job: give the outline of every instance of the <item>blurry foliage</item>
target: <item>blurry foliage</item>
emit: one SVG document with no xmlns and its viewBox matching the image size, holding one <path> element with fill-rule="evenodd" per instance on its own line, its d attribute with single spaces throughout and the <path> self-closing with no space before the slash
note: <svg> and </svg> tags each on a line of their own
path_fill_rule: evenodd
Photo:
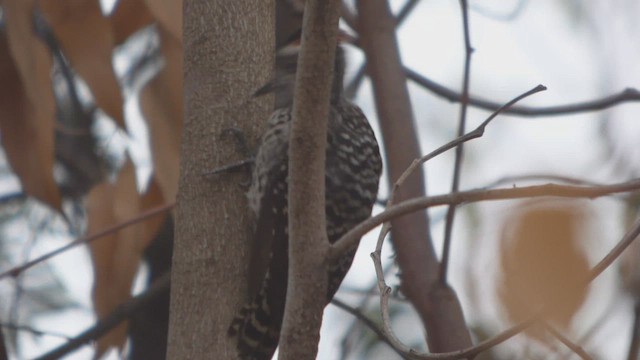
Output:
<svg viewBox="0 0 640 360">
<path fill-rule="evenodd" d="M 566 331 L 570 332 L 571 321 L 585 300 L 588 289 L 581 286 L 582 282 L 587 278 L 590 266 L 583 248 L 585 243 L 581 231 L 585 223 L 585 212 L 571 203 L 549 202 L 524 202 L 506 222 L 502 235 L 500 260 L 502 275 L 497 291 L 507 316 L 514 323 L 520 322 L 530 316 L 541 307 L 547 305 L 552 306 L 546 320 Z M 542 341 L 552 340 L 548 334 L 539 327 L 535 326 L 525 331 L 525 334 Z"/>
</svg>

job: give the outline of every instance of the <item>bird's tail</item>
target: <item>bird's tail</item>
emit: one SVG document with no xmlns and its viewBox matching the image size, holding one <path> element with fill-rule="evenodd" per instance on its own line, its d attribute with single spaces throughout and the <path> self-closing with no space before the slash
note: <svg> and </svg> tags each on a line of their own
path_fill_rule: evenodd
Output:
<svg viewBox="0 0 640 360">
<path fill-rule="evenodd" d="M 237 346 L 239 355 L 242 360 L 270 360 L 273 356 L 278 345 L 281 323 L 275 323 L 266 299 L 262 294 L 259 294 L 254 301 L 244 306 L 238 313 L 233 320 L 228 331 L 228 335 L 232 337 L 237 337 Z"/>
</svg>

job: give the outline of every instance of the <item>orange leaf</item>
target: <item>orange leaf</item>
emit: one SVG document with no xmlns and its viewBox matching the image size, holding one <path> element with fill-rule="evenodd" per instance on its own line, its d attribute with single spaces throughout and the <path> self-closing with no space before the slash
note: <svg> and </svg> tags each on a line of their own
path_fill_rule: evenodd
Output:
<svg viewBox="0 0 640 360">
<path fill-rule="evenodd" d="M 582 248 L 580 229 L 585 219 L 585 213 L 576 206 L 554 204 L 540 204 L 524 203 L 518 212 L 508 219 L 503 231 L 501 262 L 503 273 L 502 282 L 499 286 L 498 293 L 508 316 L 512 321 L 517 322 L 525 319 L 541 306 L 552 306 L 548 319 L 567 329 L 571 320 L 584 301 L 588 290 L 581 286 L 589 273 L 589 263 Z M 527 334 L 543 340 L 545 335 L 538 329 L 534 328 Z"/>
<path fill-rule="evenodd" d="M 145 249 L 158 232 L 165 218 L 162 216 L 128 227 L 90 244 L 91 253 L 94 266 L 95 278 L 93 297 L 95 310 L 99 318 L 107 316 L 120 304 L 128 300 L 131 295 L 131 287 Z M 103 183 L 93 188 L 87 197 L 88 225 L 88 234 L 90 235 L 117 223 L 130 219 L 151 208 L 163 204 L 163 199 L 157 186 L 153 182 L 145 195 L 140 196 L 137 191 L 134 166 L 128 160 L 120 173 L 115 184 Z M 117 327 L 98 340 L 97 355 L 101 355 L 111 347 L 121 348 L 126 340 L 127 323 Z"/>
<path fill-rule="evenodd" d="M 0 77 L 3 81 L 0 85 L 0 127 L 2 131 L 2 144 L 6 152 L 10 165 L 19 178 L 26 193 L 60 211 L 61 207 L 61 197 L 53 176 L 54 152 L 54 131 L 55 105 L 50 76 L 52 61 L 51 56 L 47 49 L 33 33 L 32 17 L 35 0 L 6 0 L 3 4 L 4 14 L 6 21 L 6 38 L 0 35 Z"/>
<path fill-rule="evenodd" d="M 126 40 L 129 36 L 138 30 L 154 22 L 154 20 L 145 3 L 143 0 L 119 0 L 114 10 L 110 16 L 114 37 L 115 44 L 120 44 Z"/>
<path fill-rule="evenodd" d="M 51 27 L 65 55 L 69 60 L 73 68 L 89 86 L 97 104 L 103 111 L 113 118 L 120 127 L 125 128 L 124 115 L 124 104 L 119 85 L 113 70 L 112 61 L 112 53 L 114 42 L 110 21 L 102 15 L 99 0 L 39 0 L 40 7 Z"/>
<path fill-rule="evenodd" d="M 168 31 L 169 35 L 175 40 L 182 43 L 182 8 L 183 0 L 145 0 L 147 6 L 162 28 Z"/>
<path fill-rule="evenodd" d="M 154 164 L 154 170 L 159 184 L 166 199 L 174 200 L 177 192 L 178 181 L 180 144 L 182 135 L 183 114 L 182 79 L 182 46 L 162 28 L 159 28 L 163 54 L 166 62 L 165 68 L 140 91 L 141 108 L 150 130 Z"/>
</svg>

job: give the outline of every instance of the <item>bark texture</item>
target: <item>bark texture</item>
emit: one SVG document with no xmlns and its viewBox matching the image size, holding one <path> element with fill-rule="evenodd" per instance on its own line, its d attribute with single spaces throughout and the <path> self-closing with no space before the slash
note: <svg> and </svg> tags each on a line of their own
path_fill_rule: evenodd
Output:
<svg viewBox="0 0 640 360">
<path fill-rule="evenodd" d="M 184 26 L 183 30 L 185 118 L 181 150 L 181 164 L 176 215 L 176 238 L 173 261 L 168 354 L 168 359 L 236 359 L 236 343 L 226 335 L 233 316 L 247 296 L 246 282 L 250 227 L 244 190 L 239 183 L 247 178 L 242 174 L 224 174 L 212 178 L 203 176 L 203 172 L 238 160 L 244 156 L 238 153 L 232 138 L 221 136 L 224 129 L 235 127 L 243 130 L 248 140 L 255 140 L 264 121 L 271 113 L 272 101 L 269 97 L 255 99 L 251 96 L 254 91 L 269 80 L 273 66 L 274 42 L 274 1 L 226 0 L 216 1 L 190 0 L 184 3 Z"/>
<path fill-rule="evenodd" d="M 291 240 L 289 246 L 289 271 L 286 304 L 280 343 L 280 359 L 315 359 L 319 340 L 319 332 L 326 300 L 321 294 L 326 293 L 327 285 L 326 261 L 329 247 L 326 231 L 324 190 L 325 186 L 325 152 L 329 107 L 338 24 L 340 0 L 307 0 L 303 22 L 302 47 L 298 62 L 293 111 L 293 120 L 289 150 L 289 232 Z"/>
</svg>

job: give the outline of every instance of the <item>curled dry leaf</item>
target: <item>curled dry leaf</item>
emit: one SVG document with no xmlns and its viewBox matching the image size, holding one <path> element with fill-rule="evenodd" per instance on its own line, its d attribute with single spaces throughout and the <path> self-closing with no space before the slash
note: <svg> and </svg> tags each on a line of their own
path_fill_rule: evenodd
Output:
<svg viewBox="0 0 640 360">
<path fill-rule="evenodd" d="M 40 8 L 48 21 L 65 55 L 74 69 L 89 86 L 97 104 L 103 111 L 113 118 L 121 128 L 125 128 L 123 99 L 119 85 L 112 66 L 112 54 L 114 42 L 110 21 L 102 15 L 99 0 L 78 0 L 70 1 L 48 0 L 39 0 Z"/>
<path fill-rule="evenodd" d="M 2 145 L 6 152 L 10 165 L 19 178 L 25 192 L 59 211 L 61 210 L 61 197 L 53 176 L 54 152 L 54 132 L 55 104 L 50 75 L 53 57 L 33 32 L 32 17 L 34 6 L 34 0 L 4 0 L 3 7 L 6 26 L 5 36 L 0 34 L 0 100 L 0 128 L 2 132 Z"/>
<path fill-rule="evenodd" d="M 507 221 L 503 229 L 501 254 L 502 280 L 498 286 L 499 298 L 509 319 L 514 322 L 522 321 L 542 306 L 551 306 L 547 319 L 564 329 L 568 329 L 572 319 L 585 300 L 587 289 L 581 286 L 589 273 L 589 263 L 581 246 L 583 242 L 581 230 L 585 223 L 585 215 L 584 211 L 568 204 L 555 202 L 541 203 L 525 202 Z M 530 336 L 544 341 L 545 335 L 540 328 L 532 327 L 526 333 Z"/>
<path fill-rule="evenodd" d="M 165 217 L 161 216 L 123 229 L 90 244 L 90 249 L 94 267 L 95 277 L 93 296 L 95 310 L 99 318 L 103 318 L 112 312 L 116 306 L 130 299 L 132 282 L 138 270 L 143 252 L 160 228 Z M 146 210 L 163 203 L 163 198 L 157 184 L 151 183 L 147 192 L 140 197 L 136 185 L 135 168 L 129 160 L 120 172 L 116 184 L 103 183 L 93 188 L 87 197 L 88 225 L 88 235 L 92 234 L 120 222 L 133 218 Z M 127 324 L 123 323 L 98 340 L 96 354 L 101 355 L 111 347 L 121 348 L 125 343 L 127 332 Z"/>
</svg>

